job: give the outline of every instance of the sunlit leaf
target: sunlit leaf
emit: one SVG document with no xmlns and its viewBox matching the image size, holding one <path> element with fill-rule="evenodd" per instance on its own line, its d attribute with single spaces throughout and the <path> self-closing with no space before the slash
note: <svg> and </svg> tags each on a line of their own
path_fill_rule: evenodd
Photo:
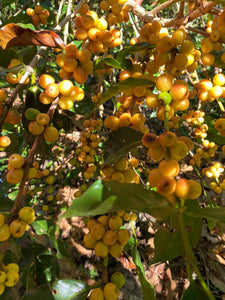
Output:
<svg viewBox="0 0 225 300">
<path fill-rule="evenodd" d="M 54 290 L 56 290 L 56 294 L 54 295 L 54 299 L 57 300 L 86 300 L 88 294 L 91 289 L 91 287 L 89 286 L 84 282 L 77 280 L 67 279 L 63 279 L 65 280 L 59 280 L 55 282 L 53 286 Z"/>
<path fill-rule="evenodd" d="M 103 214 L 109 212 L 120 210 L 138 211 L 148 213 L 156 217 L 156 218 L 163 219 L 174 213 L 177 209 L 171 206 L 171 204 L 163 197 L 154 191 L 148 190 L 142 186 L 138 184 L 131 184 L 119 183 L 115 181 L 108 181 L 98 180 L 80 197 L 74 200 L 72 204 L 68 209 L 62 216 L 63 217 L 69 218 L 73 216 L 85 216 Z"/>
</svg>

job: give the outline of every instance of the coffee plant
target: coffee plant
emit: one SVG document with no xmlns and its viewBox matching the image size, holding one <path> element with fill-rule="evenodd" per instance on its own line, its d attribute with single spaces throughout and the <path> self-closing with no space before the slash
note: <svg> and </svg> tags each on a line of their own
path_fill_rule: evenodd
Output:
<svg viewBox="0 0 225 300">
<path fill-rule="evenodd" d="M 185 0 L 150 1 L 134 0 L 26 1 L 0 0 L 0 193 L 0 299 L 93 300 L 140 299 L 148 300 L 161 299 L 225 299 L 224 269 L 225 179 L 225 72 L 225 1 Z M 171 287 L 159 292 L 148 272 L 155 266 L 171 266 L 177 262 L 180 274 L 175 275 L 182 287 L 178 293 Z M 128 274 L 138 277 L 139 295 L 129 295 Z M 155 240 L 149 248 L 149 234 Z M 168 289 L 172 289 L 169 297 Z"/>
</svg>

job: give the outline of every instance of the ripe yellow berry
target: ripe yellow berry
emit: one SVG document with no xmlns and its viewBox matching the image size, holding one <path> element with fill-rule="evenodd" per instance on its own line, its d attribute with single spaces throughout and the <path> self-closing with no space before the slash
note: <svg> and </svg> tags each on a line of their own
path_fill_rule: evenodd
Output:
<svg viewBox="0 0 225 300">
<path fill-rule="evenodd" d="M 95 255 L 103 258 L 107 256 L 108 254 L 109 249 L 107 245 L 102 241 L 97 241 L 94 247 Z"/>
<path fill-rule="evenodd" d="M 90 295 L 88 299 L 91 300 L 104 300 L 104 294 L 103 290 L 99 288 L 96 288 L 92 290 L 91 291 Z"/>
<path fill-rule="evenodd" d="M 112 216 L 109 220 L 108 224 L 109 228 L 115 231 L 119 229 L 122 225 L 122 221 L 121 216 L 120 218 L 117 214 L 117 216 Z"/>
<path fill-rule="evenodd" d="M 114 283 L 110 282 L 108 283 L 104 286 L 104 294 L 105 300 L 117 300 L 120 294 L 120 290 L 119 289 Z"/>
</svg>

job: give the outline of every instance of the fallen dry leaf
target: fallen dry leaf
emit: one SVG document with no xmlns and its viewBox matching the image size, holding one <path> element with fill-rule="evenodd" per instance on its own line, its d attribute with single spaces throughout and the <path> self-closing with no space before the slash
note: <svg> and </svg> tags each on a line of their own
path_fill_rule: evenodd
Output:
<svg viewBox="0 0 225 300">
<path fill-rule="evenodd" d="M 57 34 L 52 31 L 48 30 L 44 30 L 40 31 L 32 30 L 28 28 L 24 28 L 16 24 L 12 23 L 10 23 L 1 28 L 0 29 L 0 45 L 3 49 L 4 50 L 7 48 L 14 46 L 29 46 L 27 45 L 44 46 L 54 48 L 63 48 L 66 46 L 63 41 Z"/>
</svg>

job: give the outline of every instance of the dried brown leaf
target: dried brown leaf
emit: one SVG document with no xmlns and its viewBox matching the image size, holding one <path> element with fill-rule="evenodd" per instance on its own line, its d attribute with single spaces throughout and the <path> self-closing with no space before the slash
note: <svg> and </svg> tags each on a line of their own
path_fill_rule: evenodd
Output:
<svg viewBox="0 0 225 300">
<path fill-rule="evenodd" d="M 0 29 L 0 45 L 4 50 L 10 47 L 17 46 L 29 46 L 27 45 L 44 46 L 54 48 L 65 48 L 65 45 L 66 46 L 62 40 L 57 34 L 52 31 L 48 30 L 44 30 L 40 31 L 32 30 L 28 28 L 24 28 L 16 24 L 12 23 L 10 23 L 1 28 Z"/>
</svg>

